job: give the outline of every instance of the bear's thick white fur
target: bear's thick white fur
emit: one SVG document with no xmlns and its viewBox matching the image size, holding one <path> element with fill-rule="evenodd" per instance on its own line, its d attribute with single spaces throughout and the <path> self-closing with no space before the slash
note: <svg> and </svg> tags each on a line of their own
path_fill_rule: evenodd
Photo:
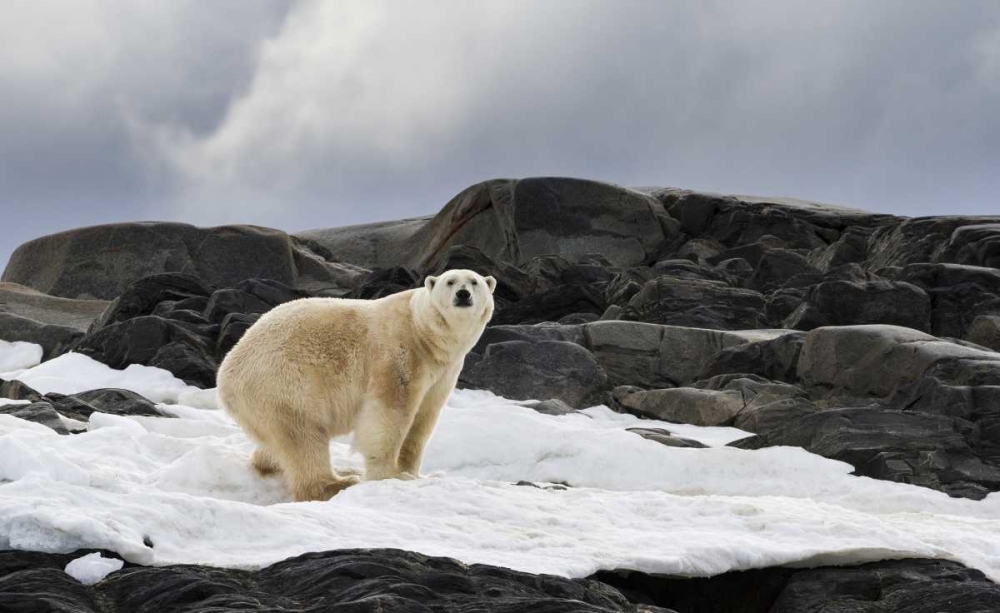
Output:
<svg viewBox="0 0 1000 613">
<path fill-rule="evenodd" d="M 217 376 L 219 398 L 226 410 L 257 444 L 252 463 L 261 474 L 283 471 L 296 500 L 325 500 L 359 480 L 355 477 L 337 474 L 330 468 L 329 439 L 354 431 L 354 447 L 364 455 L 366 481 L 389 478 L 410 479 L 418 476 L 425 444 L 431 434 L 443 404 L 455 386 L 467 352 L 475 345 L 492 314 L 495 280 L 468 270 L 449 270 L 438 277 L 428 276 L 423 287 L 374 300 L 307 298 L 285 303 L 264 314 L 244 335 L 224 359 Z"/>
</svg>

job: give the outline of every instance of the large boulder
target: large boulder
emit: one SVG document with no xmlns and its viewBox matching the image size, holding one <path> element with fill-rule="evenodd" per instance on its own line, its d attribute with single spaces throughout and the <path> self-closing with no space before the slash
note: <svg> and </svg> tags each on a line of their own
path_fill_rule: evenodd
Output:
<svg viewBox="0 0 1000 613">
<path fill-rule="evenodd" d="M 579 261 L 589 254 L 600 253 L 616 266 L 630 266 L 651 262 L 676 230 L 676 224 L 664 212 L 659 202 L 644 193 L 609 184 L 586 180 L 565 178 L 528 178 L 519 180 L 497 179 L 476 184 L 459 193 L 433 218 L 303 232 L 299 234 L 320 244 L 335 256 L 360 265 L 403 265 L 422 271 L 436 270 L 451 248 L 458 245 L 472 246 L 499 263 L 521 265 L 538 256 L 558 255 L 572 262 Z"/>
<path fill-rule="evenodd" d="M 807 301 L 801 304 L 784 322 L 784 327 L 806 330 L 825 325 L 846 325 L 887 324 L 907 327 L 924 331 L 930 331 L 931 301 L 926 293 L 918 287 L 909 283 L 874 280 L 870 281 L 828 281 L 815 286 L 808 294 Z"/>
<path fill-rule="evenodd" d="M 1000 269 L 954 264 L 917 263 L 908 265 L 893 273 L 894 280 L 906 282 L 921 288 L 931 299 L 930 331 L 937 336 L 960 338 L 967 334 L 977 317 L 1000 314 Z"/>
<path fill-rule="evenodd" d="M 3 281 L 19 283 L 52 295 L 70 298 L 113 299 L 138 279 L 161 272 L 187 272 L 210 285 L 230 287 L 248 278 L 270 278 L 290 286 L 334 286 L 348 281 L 359 273 L 355 269 L 317 259 L 305 244 L 278 230 L 253 226 L 226 226 L 203 228 L 177 223 L 146 222 L 110 224 L 80 228 L 38 238 L 23 244 L 15 250 L 3 274 Z"/>
<path fill-rule="evenodd" d="M 808 386 L 865 397 L 888 398 L 897 389 L 929 376 L 938 376 L 942 381 L 960 385 L 1000 385 L 1000 354 L 951 343 L 912 329 L 885 325 L 862 325 L 818 328 L 808 333 L 799 358 L 797 369 L 798 378 Z"/>
<path fill-rule="evenodd" d="M 600 394 L 607 388 L 607 376 L 593 355 L 581 346 L 563 341 L 542 341 L 535 343 L 520 341 L 507 341 L 489 345 L 481 356 L 474 353 L 459 378 L 462 386 L 489 390 L 505 397 L 522 400 L 535 399 L 539 400 L 558 399 L 576 408 L 590 406 L 600 401 Z"/>
<path fill-rule="evenodd" d="M 74 351 L 87 355 L 113 368 L 122 369 L 133 363 L 163 368 L 189 383 L 205 388 L 214 387 L 216 370 L 218 365 L 214 355 L 214 339 L 218 332 L 218 326 L 202 326 L 175 321 L 152 315 L 142 315 L 106 326 L 80 339 L 73 347 Z"/>
</svg>

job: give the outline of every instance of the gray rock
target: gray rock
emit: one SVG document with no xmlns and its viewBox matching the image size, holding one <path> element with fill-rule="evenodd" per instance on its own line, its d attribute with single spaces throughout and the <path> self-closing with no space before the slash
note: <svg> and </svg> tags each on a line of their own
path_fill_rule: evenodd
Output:
<svg viewBox="0 0 1000 613">
<path fill-rule="evenodd" d="M 23 341 L 37 344 L 43 347 L 43 360 L 47 360 L 64 352 L 85 334 L 79 330 L 72 327 L 40 323 L 35 320 L 15 314 L 0 312 L 0 339 L 11 341 Z"/>
<path fill-rule="evenodd" d="M 712 358 L 725 348 L 750 342 L 772 339 L 789 332 L 780 330 L 723 331 L 622 321 L 600 321 L 580 326 L 584 337 L 577 341 L 591 351 L 608 374 L 611 385 L 637 385 L 648 388 L 670 387 L 695 381 Z"/>
<path fill-rule="evenodd" d="M 573 414 L 577 412 L 574 408 L 562 400 L 556 399 L 548 399 L 546 400 L 528 402 L 523 405 L 540 413 L 548 415 L 560 415 Z"/>
<path fill-rule="evenodd" d="M 63 423 L 58 412 L 47 402 L 41 401 L 28 404 L 4 404 L 0 405 L 0 414 L 4 414 L 41 424 L 50 428 L 61 434 L 68 434 L 69 431 Z"/>
<path fill-rule="evenodd" d="M 1000 587 L 986 578 L 982 572 L 945 560 L 903 559 L 848 566 L 805 568 L 776 567 L 730 572 L 706 578 L 656 576 L 624 571 L 602 571 L 593 576 L 618 588 L 636 602 L 647 602 L 685 612 L 801 613 L 986 613 L 1000 610 Z"/>
<path fill-rule="evenodd" d="M 308 249 L 281 231 L 253 226 L 224 226 L 213 228 L 198 228 L 187 224 L 146 222 L 101 225 L 67 231 L 31 240 L 15 250 L 3 274 L 3 281 L 19 283 L 50 294 L 63 297 L 111 299 L 122 293 L 132 283 L 151 274 L 166 272 L 187 272 L 214 286 L 231 287 L 248 278 L 270 278 L 289 286 L 317 281 L 297 269 L 295 254 Z M 324 266 L 313 259 L 311 265 L 313 269 Z"/>
<path fill-rule="evenodd" d="M 312 241 L 323 247 L 331 255 L 329 259 L 339 262 L 349 262 L 355 265 L 371 269 L 392 267 L 399 264 L 403 256 L 403 247 L 409 243 L 417 232 L 431 221 L 432 216 L 393 221 L 304 231 L 294 234 L 296 238 Z"/>
<path fill-rule="evenodd" d="M 38 392 L 26 384 L 19 380 L 14 380 L 8 381 L 0 378 L 0 398 L 5 398 L 15 400 L 29 400 L 33 402 L 44 400 L 43 396 Z"/>
<path fill-rule="evenodd" d="M 718 256 L 726 248 L 716 241 L 709 239 L 702 239 L 696 238 L 687 241 L 675 252 L 676 257 L 690 260 L 695 263 L 705 266 L 709 265 L 709 260 Z"/>
<path fill-rule="evenodd" d="M 696 440 L 675 436 L 667 430 L 660 428 L 626 428 L 627 431 L 637 434 L 645 439 L 654 441 L 667 446 L 683 448 L 707 448 L 708 446 Z"/>
<path fill-rule="evenodd" d="M 893 266 L 902 266 L 915 263 L 933 263 L 938 262 L 973 263 L 966 261 L 958 262 L 947 257 L 957 257 L 960 248 L 956 242 L 952 242 L 956 230 L 964 226 L 976 226 L 1000 222 L 1000 217 L 959 217 L 929 217 L 908 219 L 897 224 L 887 225 L 876 230 L 869 241 L 869 251 L 868 264 L 870 268 L 877 268 Z M 943 256 L 947 252 L 949 256 Z"/>
<path fill-rule="evenodd" d="M 968 332 L 974 320 L 981 315 L 990 316 L 1000 313 L 1000 269 L 953 264 L 941 264 L 921 263 L 908 265 L 896 271 L 893 276 L 895 280 L 908 282 L 922 288 L 931 298 L 931 332 L 937 336 L 964 337 Z"/>
<path fill-rule="evenodd" d="M 753 437 L 733 442 L 733 446 L 749 449 L 778 445 L 798 446 L 822 456 L 847 462 L 855 467 L 857 474 L 882 479 L 911 483 L 940 490 L 953 495 L 980 499 L 989 492 L 1000 488 L 1000 467 L 985 465 L 970 446 L 976 435 L 976 428 L 967 421 L 939 415 L 865 408 L 845 408 L 815 412 Z"/>
<path fill-rule="evenodd" d="M 84 586 L 63 571 L 69 561 L 88 553 L 50 554 L 21 551 L 0 551 L 0 593 L 5 611 L 57 611 L 67 613 L 104 613 L 110 611 L 138 613 L 251 611 L 280 611 L 358 613 L 427 613 L 433 611 L 499 613 L 636 613 L 640 611 L 671 613 L 665 609 L 633 605 L 617 589 L 595 580 L 530 574 L 486 565 L 466 565 L 455 560 L 392 549 L 342 550 L 304 554 L 255 571 L 184 565 L 165 567 L 143 567 L 130 564 L 93 586 Z"/>
<path fill-rule="evenodd" d="M 635 392 L 623 397 L 620 401 L 621 406 L 631 413 L 643 417 L 700 426 L 712 426 L 729 425 L 745 405 L 742 395 L 737 391 L 716 391 L 685 387 Z"/>
<path fill-rule="evenodd" d="M 799 275 L 814 273 L 818 274 L 819 270 L 809 263 L 807 259 L 794 251 L 783 249 L 771 249 L 762 255 L 749 281 L 749 286 L 763 292 L 769 291 L 785 285 L 789 280 Z"/>
<path fill-rule="evenodd" d="M 139 316 L 107 326 L 82 338 L 72 349 L 94 358 L 114 368 L 122 369 L 131 364 L 140 364 L 164 368 L 178 377 L 201 387 L 213 387 L 217 363 L 213 355 L 213 340 L 218 332 L 218 326 L 203 327 L 154 316 Z"/>
<path fill-rule="evenodd" d="M 46 399 L 57 412 L 63 416 L 82 421 L 87 421 L 93 412 L 98 412 L 124 416 L 146 416 L 167 417 L 151 401 L 136 393 L 128 390 L 111 388 L 102 388 L 64 396 L 59 394 L 46 394 Z"/>
<path fill-rule="evenodd" d="M 92 322 L 106 307 L 108 302 L 99 300 L 77 300 L 51 296 L 25 286 L 13 283 L 0 283 L 0 339 L 11 341 L 24 341 L 38 344 L 43 347 L 43 359 L 49 359 L 61 353 L 83 335 Z"/>
<path fill-rule="evenodd" d="M 800 352 L 805 341 L 805 333 L 794 332 L 784 334 L 768 339 L 738 344 L 720 349 L 705 365 L 698 378 L 707 378 L 722 374 L 739 373 L 751 373 L 773 380 L 792 382 L 796 380 Z"/>
<path fill-rule="evenodd" d="M 808 333 L 798 363 L 798 378 L 807 385 L 829 390 L 846 392 L 855 396 L 887 398 L 897 389 L 927 376 L 939 376 L 943 381 L 955 384 L 987 384 L 1000 383 L 1000 354 L 957 345 L 911 329 L 894 326 L 868 325 L 818 328 Z"/>
<path fill-rule="evenodd" d="M 604 288 L 595 284 L 593 285 L 561 285 L 537 294 L 532 295 L 511 304 L 501 305 L 496 308 L 491 321 L 496 325 L 511 324 L 529 324 L 547 321 L 558 321 L 567 315 L 585 313 L 593 314 L 595 320 L 605 311 Z"/>
<path fill-rule="evenodd" d="M 740 330 L 766 327 L 763 296 L 755 291 L 733 287 L 720 282 L 668 277 L 657 277 L 647 283 L 622 309 L 621 319 L 661 324 L 728 330 Z"/>
<path fill-rule="evenodd" d="M 756 399 L 737 414 L 733 422 L 734 427 L 756 434 L 766 434 L 777 430 L 805 416 L 821 410 L 816 404 L 805 398 L 799 397 L 787 397 L 780 399 L 768 399 L 764 398 Z"/>
<path fill-rule="evenodd" d="M 810 291 L 806 303 L 800 306 L 785 321 L 785 326 L 803 330 L 824 325 L 847 325 L 886 324 L 902 326 L 924 331 L 930 331 L 931 302 L 926 293 L 917 286 L 907 283 L 875 280 L 862 282 L 844 281 L 830 281 L 819 284 Z"/>
<path fill-rule="evenodd" d="M 993 222 L 961 226 L 954 229 L 949 239 L 937 257 L 937 261 L 995 268 L 1000 268 L 1000 218 L 993 218 Z"/>
<path fill-rule="evenodd" d="M 868 255 L 868 243 L 873 232 L 873 228 L 857 227 L 849 227 L 841 235 L 838 240 L 825 247 L 817 248 L 810 253 L 809 260 L 812 265 L 824 272 L 842 265 L 850 263 L 863 263 Z"/>
<path fill-rule="evenodd" d="M 710 281 L 716 281 L 735 286 L 737 280 L 723 270 L 707 265 L 700 265 L 685 259 L 669 259 L 656 262 L 652 267 L 654 277 L 664 276 L 679 279 L 694 279 Z"/>
<path fill-rule="evenodd" d="M 366 266 L 404 265 L 420 271 L 435 270 L 448 249 L 459 244 L 474 247 L 495 261 L 516 265 L 523 264 L 538 256 L 558 255 L 571 262 L 580 261 L 589 254 L 600 253 L 616 266 L 626 267 L 651 262 L 677 228 L 657 200 L 646 194 L 617 186 L 587 180 L 543 177 L 518 180 L 498 179 L 476 184 L 459 193 L 434 218 L 311 231 L 298 234 L 322 244 L 335 258 Z"/>
<path fill-rule="evenodd" d="M 28 319 L 41 324 L 73 329 L 79 331 L 86 331 L 92 322 L 107 307 L 108 302 L 104 300 L 77 300 L 47 294 L 27 286 L 10 282 L 1 282 L 0 287 L 0 314 L 9 314 Z"/>
<path fill-rule="evenodd" d="M 995 351 L 1000 351 L 1000 316 L 992 315 L 980 315 L 974 319 L 971 325 L 965 335 L 964 339 Z"/>
<path fill-rule="evenodd" d="M 591 353 L 579 345 L 562 341 L 543 341 L 532 343 L 521 341 L 508 341 L 489 345 L 480 359 L 463 370 L 460 379 L 461 386 L 482 389 L 487 389 L 499 395 L 519 400 L 556 398 L 575 408 L 582 408 L 597 403 L 600 394 L 606 390 L 608 377 Z"/>
</svg>

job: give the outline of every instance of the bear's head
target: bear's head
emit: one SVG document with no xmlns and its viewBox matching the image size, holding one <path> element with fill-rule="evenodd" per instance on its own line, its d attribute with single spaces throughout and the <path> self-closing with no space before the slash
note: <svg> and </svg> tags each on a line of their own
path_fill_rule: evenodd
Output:
<svg viewBox="0 0 1000 613">
<path fill-rule="evenodd" d="M 468 317 L 474 319 L 489 318 L 492 314 L 494 304 L 492 294 L 496 286 L 496 280 L 491 276 L 484 277 L 471 270 L 457 269 L 447 271 L 437 276 L 428 276 L 425 280 L 425 286 L 432 303 L 440 312 L 452 314 L 458 317 Z"/>
</svg>

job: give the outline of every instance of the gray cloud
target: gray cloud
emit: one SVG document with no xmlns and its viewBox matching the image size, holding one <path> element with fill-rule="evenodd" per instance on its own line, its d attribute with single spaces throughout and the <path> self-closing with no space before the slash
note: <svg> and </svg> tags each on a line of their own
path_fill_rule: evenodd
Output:
<svg viewBox="0 0 1000 613">
<path fill-rule="evenodd" d="M 1000 6 L 992 2 L 770 0 L 758 2 L 566 2 L 298 3 L 195 2 L 129 6 L 117 3 L 0 4 L 0 40 L 14 52 L 0 54 L 0 130 L 11 137 L 0 141 L 0 202 L 7 231 L 0 240 L 0 261 L 22 240 L 59 229 L 124 219 L 171 219 L 203 225 L 244 222 L 296 230 L 431 213 L 469 183 L 496 176 L 575 175 L 633 185 L 668 185 L 728 192 L 793 196 L 907 215 L 998 212 L 1000 137 Z"/>
</svg>

